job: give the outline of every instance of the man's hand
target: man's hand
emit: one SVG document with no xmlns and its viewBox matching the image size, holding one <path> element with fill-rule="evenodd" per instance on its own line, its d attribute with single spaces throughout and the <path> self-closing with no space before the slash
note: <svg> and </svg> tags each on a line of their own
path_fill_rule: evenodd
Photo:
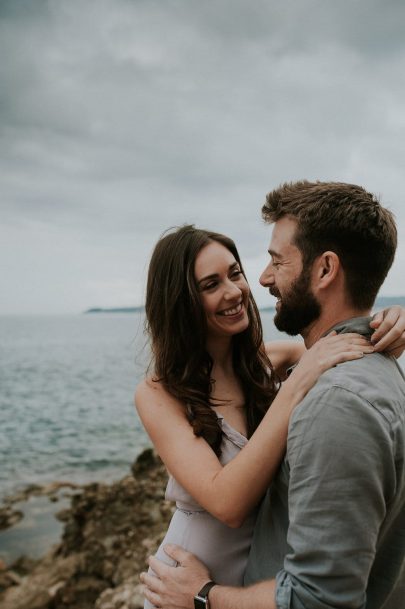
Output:
<svg viewBox="0 0 405 609">
<path fill-rule="evenodd" d="M 391 355 L 393 355 L 397 358 L 401 356 L 405 348 L 405 309 L 397 304 L 374 315 L 373 319 L 370 325 L 375 331 L 370 339 L 376 351 L 380 352 L 385 351 Z"/>
<path fill-rule="evenodd" d="M 144 586 L 144 596 L 154 605 L 162 609 L 194 609 L 194 597 L 211 578 L 207 568 L 194 555 L 175 545 L 170 545 L 163 546 L 166 554 L 179 563 L 177 567 L 172 567 L 153 557 L 149 557 L 149 565 L 156 575 L 141 573 L 140 579 Z"/>
</svg>

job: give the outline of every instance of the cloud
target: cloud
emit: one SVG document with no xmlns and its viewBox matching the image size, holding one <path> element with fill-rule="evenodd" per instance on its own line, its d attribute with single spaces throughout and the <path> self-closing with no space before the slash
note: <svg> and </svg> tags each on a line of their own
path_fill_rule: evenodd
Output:
<svg viewBox="0 0 405 609">
<path fill-rule="evenodd" d="M 317 0 L 280 2 L 219 0 L 215 2 L 138 0 L 71 0 L 53 1 L 3 0 L 0 6 L 0 174 L 3 186 L 0 207 L 4 231 L 20 236 L 27 261 L 36 247 L 35 225 L 40 222 L 68 250 L 79 250 L 86 260 L 101 259 L 103 272 L 94 277 L 95 267 L 72 263 L 70 271 L 81 291 L 69 300 L 69 311 L 111 301 L 117 285 L 134 285 L 134 301 L 142 299 L 141 281 L 152 245 L 167 226 L 189 222 L 230 233 L 249 260 L 255 261 L 268 236 L 260 222 L 260 208 L 266 192 L 283 181 L 301 178 L 348 180 L 380 193 L 396 214 L 401 236 L 405 230 L 405 214 L 401 200 L 405 121 L 403 108 L 405 49 L 402 30 L 405 8 L 400 1 L 339 2 Z M 37 270 L 44 298 L 35 300 L 35 309 L 66 309 L 66 300 L 51 294 L 50 269 L 43 259 Z M 6 271 L 11 293 L 1 311 L 21 310 L 22 294 L 11 264 Z M 48 256 L 65 269 L 70 257 L 48 242 Z M 389 291 L 400 292 L 400 253 Z M 13 244 L 7 239 L 4 255 L 13 260 Z"/>
</svg>

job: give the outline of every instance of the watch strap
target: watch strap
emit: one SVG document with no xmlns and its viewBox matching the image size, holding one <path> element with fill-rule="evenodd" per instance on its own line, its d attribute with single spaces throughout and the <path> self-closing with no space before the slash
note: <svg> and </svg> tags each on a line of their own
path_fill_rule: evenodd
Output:
<svg viewBox="0 0 405 609">
<path fill-rule="evenodd" d="M 207 607 L 208 605 L 208 596 L 209 592 L 213 586 L 217 585 L 215 581 L 210 581 L 205 584 L 194 598 L 194 606 L 198 609 L 202 606 Z"/>
</svg>

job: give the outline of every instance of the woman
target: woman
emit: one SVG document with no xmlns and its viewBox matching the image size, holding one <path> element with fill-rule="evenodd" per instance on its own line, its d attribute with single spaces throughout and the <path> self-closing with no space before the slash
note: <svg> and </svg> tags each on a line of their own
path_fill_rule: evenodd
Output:
<svg viewBox="0 0 405 609">
<path fill-rule="evenodd" d="M 245 278 L 240 259 L 234 243 L 224 235 L 185 226 L 161 238 L 153 252 L 148 275 L 146 303 L 147 328 L 151 339 L 154 373 L 138 386 L 135 399 L 139 415 L 156 449 L 170 473 L 166 496 L 178 505 L 163 543 L 177 543 L 197 555 L 207 566 L 218 584 L 241 585 L 257 507 L 284 454 L 290 414 L 325 370 L 341 362 L 358 358 L 374 350 L 364 338 L 354 334 L 330 335 L 320 340 L 307 352 L 300 343 L 263 343 L 259 314 Z M 288 367 L 300 359 L 298 365 L 278 390 L 277 378 L 284 378 Z M 157 557 L 170 562 L 160 546 Z"/>
</svg>

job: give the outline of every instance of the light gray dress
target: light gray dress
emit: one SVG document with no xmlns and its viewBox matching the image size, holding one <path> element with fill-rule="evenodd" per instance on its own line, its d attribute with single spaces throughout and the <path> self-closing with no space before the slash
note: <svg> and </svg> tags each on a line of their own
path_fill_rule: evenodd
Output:
<svg viewBox="0 0 405 609">
<path fill-rule="evenodd" d="M 175 562 L 167 556 L 163 550 L 163 545 L 170 543 L 177 544 L 196 555 L 208 568 L 213 579 L 220 584 L 238 586 L 243 585 L 243 578 L 253 532 L 256 515 L 256 511 L 247 517 L 241 528 L 230 528 L 218 520 L 201 507 L 191 496 L 174 478 L 170 475 L 165 495 L 167 500 L 175 501 L 177 508 L 173 516 L 165 537 L 156 554 L 157 557 L 166 563 L 175 566 Z M 218 415 L 223 434 L 222 438 L 220 463 L 224 465 L 234 458 L 247 442 L 246 438 L 227 423 L 222 416 Z M 150 609 L 154 606 L 145 600 L 145 609 Z"/>
</svg>

